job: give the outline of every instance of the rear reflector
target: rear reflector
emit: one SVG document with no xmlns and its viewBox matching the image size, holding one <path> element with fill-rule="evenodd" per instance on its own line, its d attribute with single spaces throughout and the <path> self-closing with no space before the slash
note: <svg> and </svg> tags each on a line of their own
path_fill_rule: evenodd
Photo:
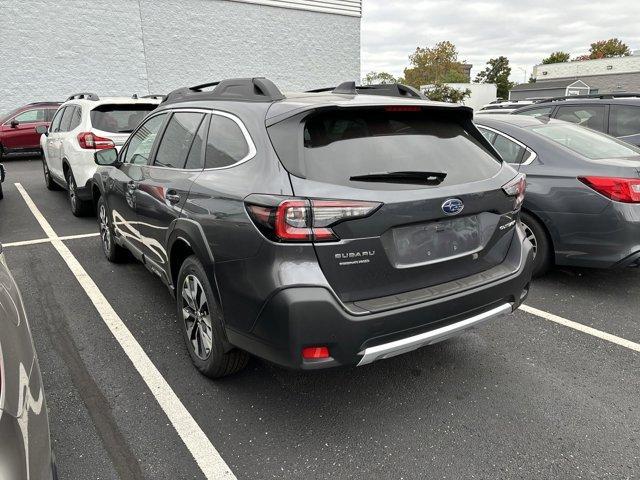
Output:
<svg viewBox="0 0 640 480">
<path fill-rule="evenodd" d="M 114 142 L 111 139 L 98 136 L 90 132 L 83 132 L 78 134 L 77 138 L 80 147 L 84 149 L 105 149 L 114 148 L 115 146 Z"/>
<path fill-rule="evenodd" d="M 578 177 L 579 180 L 597 192 L 612 200 L 625 203 L 640 203 L 640 179 L 636 179 L 612 177 L 600 177 L 590 176 L 588 177 Z"/>
<path fill-rule="evenodd" d="M 312 359 L 322 359 L 330 357 L 328 348 L 325 346 L 318 347 L 307 347 L 302 350 L 303 359 L 309 360 Z"/>
<path fill-rule="evenodd" d="M 310 242 L 335 241 L 340 239 L 330 227 L 341 222 L 368 216 L 374 212 L 381 204 L 374 202 L 353 201 L 345 200 L 324 200 L 291 198 L 280 201 L 276 205 L 270 206 L 252 204 L 249 199 L 247 203 L 247 211 L 258 228 L 270 239 L 282 242 Z"/>
</svg>

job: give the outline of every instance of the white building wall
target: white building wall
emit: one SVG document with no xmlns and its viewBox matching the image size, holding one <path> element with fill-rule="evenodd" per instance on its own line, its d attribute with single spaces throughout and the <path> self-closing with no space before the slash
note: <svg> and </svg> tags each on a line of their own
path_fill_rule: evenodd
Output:
<svg viewBox="0 0 640 480">
<path fill-rule="evenodd" d="M 0 0 L 0 15 L 5 46 L 0 57 L 0 113 L 32 101 L 63 100 L 72 93 L 90 91 L 102 96 L 165 93 L 175 88 L 226 78 L 245 76 L 267 76 L 284 90 L 328 86 L 360 78 L 360 0 L 336 0 L 329 2 L 309 0 L 119 0 L 50 2 L 45 0 Z M 317 11 L 319 4 L 332 5 L 336 13 Z M 292 8 L 271 6 L 278 3 L 290 4 Z"/>
<path fill-rule="evenodd" d="M 590 60 L 542 65 L 535 66 L 533 74 L 536 79 L 542 81 L 563 78 L 579 77 L 610 74 L 635 73 L 640 72 L 640 55 L 633 55 L 625 57 Z"/>
</svg>

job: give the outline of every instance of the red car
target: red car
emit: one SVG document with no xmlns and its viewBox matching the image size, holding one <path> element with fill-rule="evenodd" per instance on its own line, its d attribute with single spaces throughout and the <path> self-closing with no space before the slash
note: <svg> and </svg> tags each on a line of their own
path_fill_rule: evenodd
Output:
<svg viewBox="0 0 640 480">
<path fill-rule="evenodd" d="M 37 126 L 44 125 L 48 127 L 61 102 L 39 102 L 26 105 L 0 117 L 0 158 L 6 155 L 13 154 L 27 154 L 40 153 L 40 135 L 35 130 Z"/>
</svg>

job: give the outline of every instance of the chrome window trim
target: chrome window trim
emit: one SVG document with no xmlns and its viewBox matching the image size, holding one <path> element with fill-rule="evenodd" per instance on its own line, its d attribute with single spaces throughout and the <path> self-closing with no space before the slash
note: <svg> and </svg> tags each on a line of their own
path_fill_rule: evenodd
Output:
<svg viewBox="0 0 640 480">
<path fill-rule="evenodd" d="M 529 154 L 526 160 L 520 163 L 514 163 L 504 162 L 510 165 L 519 165 L 523 166 L 530 165 L 537 157 L 537 153 L 529 147 L 521 142 L 506 134 L 494 128 L 483 125 L 477 125 L 478 128 L 487 130 L 502 136 L 518 145 L 526 150 Z"/>
</svg>

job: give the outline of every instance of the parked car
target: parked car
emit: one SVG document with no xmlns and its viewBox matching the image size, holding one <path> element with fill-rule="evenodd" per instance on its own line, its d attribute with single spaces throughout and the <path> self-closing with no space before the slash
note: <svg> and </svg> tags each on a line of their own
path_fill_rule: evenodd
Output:
<svg viewBox="0 0 640 480">
<path fill-rule="evenodd" d="M 2 183 L 4 183 L 6 175 L 6 172 L 3 164 L 0 164 L 0 199 L 3 199 L 3 192 Z"/>
<path fill-rule="evenodd" d="M 144 117 L 160 104 L 161 96 L 155 95 L 144 97 L 114 97 L 100 98 L 94 93 L 80 93 L 71 96 L 57 110 L 49 128 L 41 126 L 36 129 L 42 135 L 40 142 L 43 153 L 43 170 L 46 187 L 51 190 L 61 187 L 67 190 L 73 215 L 80 216 L 92 212 L 91 181 L 96 168 L 93 158 L 93 153 L 100 149 L 114 148 L 119 149 Z"/>
<path fill-rule="evenodd" d="M 608 268 L 613 267 L 640 266 L 640 149 L 602 133 L 569 123 L 548 118 L 516 115 L 502 116 L 486 116 L 476 119 L 477 125 L 505 161 L 527 175 L 527 193 L 521 215 L 521 220 L 536 252 L 534 274 L 541 275 L 553 264 Z"/>
<path fill-rule="evenodd" d="M 36 133 L 35 128 L 39 126 L 43 126 L 48 127 L 55 112 L 59 106 L 61 102 L 39 102 L 26 105 L 0 117 L 0 158 L 11 155 L 22 154 L 41 154 L 40 140 L 40 135 Z"/>
<path fill-rule="evenodd" d="M 559 97 L 540 101 L 530 106 L 519 109 L 512 113 L 517 115 L 544 116 L 574 123 L 611 135 L 634 145 L 640 146 L 640 94 L 602 94 L 598 95 Z"/>
<path fill-rule="evenodd" d="M 57 479 L 55 464 L 51 448 L 48 415 L 38 361 L 21 297 L 16 284 L 9 271 L 0 244 L 0 478 L 8 480 L 15 479 L 48 480 Z"/>
<path fill-rule="evenodd" d="M 508 114 L 513 112 L 524 106 L 533 104 L 533 101 L 525 100 L 515 100 L 511 101 L 503 100 L 499 100 L 483 106 L 480 110 L 475 112 L 476 115 L 493 114 Z"/>
<path fill-rule="evenodd" d="M 431 344 L 485 320 L 514 311 L 526 296 L 531 275 L 532 249 L 517 221 L 525 187 L 524 177 L 502 161 L 473 124 L 471 108 L 427 101 L 401 85 L 359 88 L 350 81 L 329 92 L 284 94 L 267 78 L 227 80 L 176 91 L 142 123 L 119 152 L 114 149 L 95 152 L 100 167 L 93 178 L 103 252 L 113 262 L 127 249 L 175 292 L 177 310 L 190 356 L 198 370 L 213 378 L 239 371 L 247 363 L 247 352 L 292 369 L 314 369 L 345 365 L 362 365 Z"/>
</svg>

